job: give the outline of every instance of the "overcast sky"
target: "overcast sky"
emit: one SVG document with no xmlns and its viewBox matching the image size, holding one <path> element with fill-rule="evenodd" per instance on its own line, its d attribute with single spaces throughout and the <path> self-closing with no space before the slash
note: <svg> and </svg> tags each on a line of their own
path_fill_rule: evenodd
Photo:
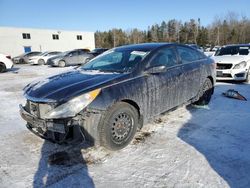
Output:
<svg viewBox="0 0 250 188">
<path fill-rule="evenodd" d="M 196 19 L 201 18 L 201 24 L 206 26 L 212 22 L 216 16 L 221 17 L 225 15 L 230 11 L 235 12 L 240 16 L 245 16 L 250 17 L 250 0 L 170 0 L 101 0 L 30 0 L 0 0 L 0 26 L 28 27 L 32 28 L 57 29 L 71 30 L 94 31 L 98 30 L 102 31 L 114 28 L 130 29 L 132 28 L 147 29 L 148 26 L 156 23 L 160 23 L 164 20 L 175 19 L 180 20 L 184 22 L 192 18 Z"/>
</svg>

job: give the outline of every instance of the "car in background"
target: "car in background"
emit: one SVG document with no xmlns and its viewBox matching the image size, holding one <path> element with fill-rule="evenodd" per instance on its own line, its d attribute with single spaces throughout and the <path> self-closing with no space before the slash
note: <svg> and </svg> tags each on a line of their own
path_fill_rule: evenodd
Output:
<svg viewBox="0 0 250 188">
<path fill-rule="evenodd" d="M 11 56 L 0 53 L 0 73 L 4 72 L 8 69 L 12 68 L 13 66 L 13 61 L 11 60 Z"/>
<path fill-rule="evenodd" d="M 84 50 L 80 49 L 75 49 L 77 50 L 67 51 L 65 52 L 53 57 L 48 59 L 47 62 L 48 65 L 52 66 L 56 66 L 63 67 L 73 65 L 80 65 L 84 64 L 94 57 L 92 54 L 90 54 Z"/>
<path fill-rule="evenodd" d="M 239 44 L 235 45 L 228 45 L 224 46 L 219 50 L 216 53 L 212 58 L 214 59 L 217 65 L 216 72 L 216 79 L 219 80 L 227 80 L 244 81 L 248 82 L 250 78 L 250 44 Z"/>
<path fill-rule="evenodd" d="M 142 44 L 130 45 L 114 48 L 98 56 L 79 68 L 57 75 L 48 78 L 41 81 L 31 83 L 24 88 L 24 95 L 27 100 L 26 105 L 20 105 L 20 113 L 22 117 L 27 123 L 27 128 L 40 137 L 59 143 L 67 142 L 71 142 L 82 137 L 97 145 L 101 145 L 111 150 L 118 150 L 123 148 L 131 142 L 137 130 L 141 128 L 147 122 L 154 117 L 162 113 L 187 103 L 194 103 L 200 105 L 204 105 L 208 104 L 212 96 L 215 82 L 215 64 L 213 60 L 202 53 L 188 46 L 172 43 L 148 43 Z"/>
<path fill-rule="evenodd" d="M 36 56 L 42 54 L 42 52 L 34 51 L 32 52 L 27 52 L 18 56 L 17 56 L 12 59 L 15 64 L 21 64 L 28 63 L 30 57 L 31 58 L 32 56 Z"/>
<path fill-rule="evenodd" d="M 220 46 L 213 46 L 215 47 L 210 48 L 212 47 L 206 48 L 206 49 L 204 53 L 206 56 L 210 57 L 214 56 L 216 52 L 220 49 Z"/>
<path fill-rule="evenodd" d="M 50 58 L 60 54 L 62 52 L 54 51 L 47 51 L 49 52 L 45 52 L 39 55 L 30 57 L 29 59 L 29 63 L 32 65 L 43 65 L 47 64 L 47 60 Z"/>
<path fill-rule="evenodd" d="M 201 51 L 199 52 L 204 52 L 204 49 L 198 45 L 196 44 L 185 44 L 195 49 Z"/>
<path fill-rule="evenodd" d="M 80 49 L 75 49 L 73 50 L 78 50 L 83 51 L 87 53 L 91 51 L 90 50 L 86 48 L 78 48 Z"/>
<path fill-rule="evenodd" d="M 91 54 L 95 57 L 99 55 L 108 50 L 110 49 L 106 48 L 96 48 L 90 52 L 88 53 Z"/>
</svg>

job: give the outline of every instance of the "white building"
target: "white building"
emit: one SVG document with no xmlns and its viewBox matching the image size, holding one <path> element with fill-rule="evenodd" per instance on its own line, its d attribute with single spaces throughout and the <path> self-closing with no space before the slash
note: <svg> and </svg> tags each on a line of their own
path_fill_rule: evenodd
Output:
<svg viewBox="0 0 250 188">
<path fill-rule="evenodd" d="M 24 28 L 0 27 L 0 53 L 11 55 L 13 57 L 29 51 L 43 51 L 41 52 L 48 51 L 64 51 L 81 48 L 86 48 L 91 50 L 95 48 L 95 43 L 94 32 L 71 31 L 57 30 L 38 29 Z"/>
</svg>

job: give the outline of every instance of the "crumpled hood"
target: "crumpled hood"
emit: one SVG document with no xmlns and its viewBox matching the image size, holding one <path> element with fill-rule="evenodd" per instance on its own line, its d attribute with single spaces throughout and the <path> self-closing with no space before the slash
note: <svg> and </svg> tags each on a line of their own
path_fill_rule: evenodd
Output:
<svg viewBox="0 0 250 188">
<path fill-rule="evenodd" d="M 234 56 L 228 55 L 230 56 L 224 55 L 226 56 L 216 56 L 210 57 L 214 59 L 216 63 L 230 63 L 235 64 L 239 63 L 243 61 L 248 61 L 250 58 L 249 56 L 236 55 Z"/>
<path fill-rule="evenodd" d="M 25 97 L 32 101 L 41 102 L 53 102 L 60 103 L 65 102 L 72 98 L 85 93 L 104 86 L 126 79 L 129 75 L 127 74 L 105 73 L 75 70 L 68 72 L 64 73 L 47 78 L 40 81 L 33 82 L 28 85 L 24 88 L 24 93 Z"/>
</svg>

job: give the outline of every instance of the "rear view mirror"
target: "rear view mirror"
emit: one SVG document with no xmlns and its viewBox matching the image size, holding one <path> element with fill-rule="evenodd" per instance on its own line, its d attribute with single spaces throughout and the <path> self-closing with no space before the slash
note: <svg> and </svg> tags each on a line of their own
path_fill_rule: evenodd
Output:
<svg viewBox="0 0 250 188">
<path fill-rule="evenodd" d="M 146 70 L 147 73 L 152 74 L 156 74 L 160 73 L 165 72 L 167 68 L 165 67 L 167 66 L 161 65 L 159 66 L 151 67 Z"/>
</svg>

